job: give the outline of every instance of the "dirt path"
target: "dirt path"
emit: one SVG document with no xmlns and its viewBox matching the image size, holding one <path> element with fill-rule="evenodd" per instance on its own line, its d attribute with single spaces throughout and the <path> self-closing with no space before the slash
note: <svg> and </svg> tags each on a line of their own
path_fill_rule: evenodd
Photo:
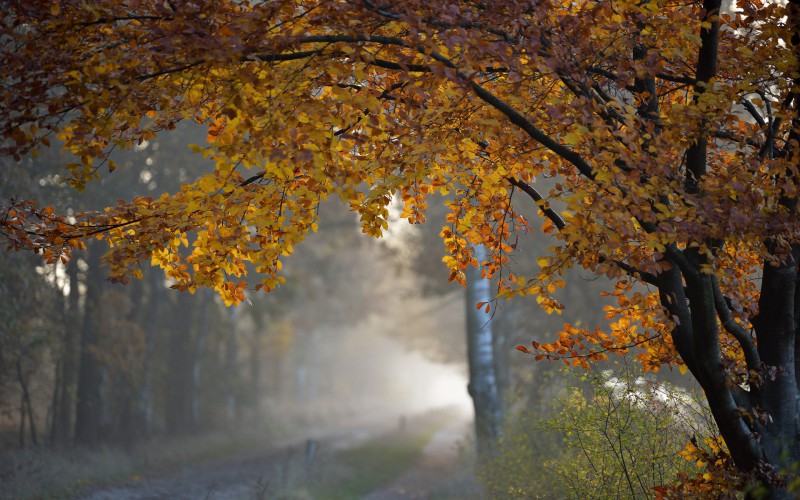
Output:
<svg viewBox="0 0 800 500">
<path fill-rule="evenodd" d="M 152 475 L 112 487 L 102 488 L 80 498 L 84 500 L 152 500 L 156 499 L 185 500 L 205 499 L 224 500 L 261 500 L 284 496 L 281 492 L 307 474 L 311 465 L 307 461 L 309 443 L 313 443 L 315 450 L 322 449 L 329 453 L 353 447 L 385 430 L 385 424 L 373 423 L 368 425 L 358 425 L 346 426 L 339 429 L 310 433 L 307 439 L 268 445 L 258 451 L 240 454 L 232 457 L 214 460 Z"/>
<path fill-rule="evenodd" d="M 400 477 L 390 484 L 366 496 L 363 500 L 426 500 L 434 496 L 438 498 L 449 497 L 447 491 L 455 475 L 459 474 L 465 440 L 471 430 L 471 420 L 465 417 L 454 422 L 436 433 L 424 449 L 421 457 Z"/>
<path fill-rule="evenodd" d="M 291 499 L 308 498 L 304 495 L 297 496 L 298 485 L 316 480 L 325 467 L 320 467 L 324 463 L 335 463 L 337 453 L 354 448 L 387 431 L 396 430 L 396 421 L 355 425 L 309 436 L 309 439 L 269 446 L 258 451 L 189 466 L 107 488 L 99 489 L 81 498 L 85 500 L 128 500 L 173 499 L 258 500 L 278 498 Z M 370 500 L 428 499 L 431 492 L 441 489 L 460 463 L 459 446 L 470 427 L 465 417 L 456 421 L 437 432 L 425 448 L 419 460 L 396 480 L 365 497 Z M 313 458 L 308 452 L 309 442 L 314 448 Z"/>
</svg>

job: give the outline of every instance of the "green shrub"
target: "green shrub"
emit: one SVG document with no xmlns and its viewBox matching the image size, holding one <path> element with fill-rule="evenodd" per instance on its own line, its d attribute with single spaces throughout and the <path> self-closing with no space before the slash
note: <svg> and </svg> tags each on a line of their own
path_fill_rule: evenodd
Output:
<svg viewBox="0 0 800 500">
<path fill-rule="evenodd" d="M 480 471 L 480 478 L 490 498 L 644 498 L 653 497 L 653 487 L 674 481 L 680 472 L 696 472 L 696 466 L 679 454 L 689 442 L 711 434 L 715 429 L 705 408 L 687 390 L 639 376 L 623 365 L 619 372 L 604 371 L 599 374 L 589 373 L 579 377 L 566 371 L 567 383 L 555 398 L 547 415 L 524 408 L 517 411 L 509 418 L 503 440 L 494 459 L 484 464 Z"/>
</svg>

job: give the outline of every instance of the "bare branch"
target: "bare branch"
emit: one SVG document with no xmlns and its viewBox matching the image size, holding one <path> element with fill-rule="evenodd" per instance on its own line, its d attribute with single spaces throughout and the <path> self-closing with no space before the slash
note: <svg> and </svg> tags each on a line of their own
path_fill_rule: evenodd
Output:
<svg viewBox="0 0 800 500">
<path fill-rule="evenodd" d="M 142 82 L 146 80 L 169 74 L 178 73 L 202 64 L 206 61 L 198 60 L 193 62 L 160 71 L 153 73 L 148 74 L 137 77 L 137 81 Z"/>
<path fill-rule="evenodd" d="M 263 179 L 266 174 L 266 172 L 261 172 L 261 173 L 254 175 L 238 184 L 239 187 L 243 187 L 248 185 L 261 179 Z"/>
</svg>

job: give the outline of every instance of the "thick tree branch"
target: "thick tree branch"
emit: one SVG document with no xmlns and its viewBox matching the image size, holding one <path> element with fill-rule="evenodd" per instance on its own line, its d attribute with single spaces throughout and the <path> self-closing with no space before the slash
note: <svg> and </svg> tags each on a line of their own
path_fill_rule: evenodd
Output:
<svg viewBox="0 0 800 500">
<path fill-rule="evenodd" d="M 169 16 L 169 17 L 153 15 L 131 15 L 127 16 L 102 17 L 95 20 L 77 23 L 77 25 L 84 27 L 89 27 L 104 24 L 115 24 L 120 22 L 135 21 L 173 21 L 174 17 Z"/>
<path fill-rule="evenodd" d="M 719 139 L 723 139 L 733 141 L 739 143 L 744 143 L 751 147 L 760 148 L 764 147 L 763 143 L 753 138 L 743 138 L 729 131 L 719 130 L 714 130 L 709 132 L 709 136 Z"/>
<path fill-rule="evenodd" d="M 688 77 L 663 73 L 656 73 L 655 77 L 661 80 L 684 84 L 685 85 L 693 85 L 696 83 L 696 79 Z M 587 68 L 587 72 L 603 76 L 613 81 L 618 81 L 618 76 L 611 71 L 594 66 Z"/>
<path fill-rule="evenodd" d="M 592 87 L 583 82 L 577 82 L 572 78 L 560 73 L 560 81 L 577 97 L 584 97 L 589 101 L 595 101 L 601 108 L 596 112 L 603 120 L 610 129 L 614 129 L 625 122 L 625 118 L 611 106 L 608 105 L 611 96 L 600 94 Z"/>
<path fill-rule="evenodd" d="M 375 58 L 367 62 L 368 64 L 387 69 L 401 71 L 423 73 L 427 73 L 432 71 L 430 67 L 423 64 L 401 63 L 393 62 L 378 58 Z"/>
<path fill-rule="evenodd" d="M 716 277 L 713 282 L 713 288 L 715 308 L 725 330 L 735 338 L 742 348 L 747 366 L 748 370 L 758 370 L 761 365 L 761 361 L 755 343 L 750 335 L 740 324 L 735 321 L 722 293 Z"/>
<path fill-rule="evenodd" d="M 711 80 L 716 76 L 718 63 L 719 25 L 720 0 L 704 0 L 704 8 L 703 21 L 709 24 L 700 29 L 700 45 L 696 67 L 696 77 L 695 92 L 693 100 L 697 103 Z M 702 177 L 706 174 L 707 162 L 708 135 L 706 131 L 701 129 L 686 153 L 686 189 L 688 193 L 695 193 L 699 191 Z"/>
<path fill-rule="evenodd" d="M 562 217 L 548 206 L 542 203 L 544 200 L 541 194 L 531 185 L 512 177 L 506 179 L 514 186 L 520 189 L 533 199 L 539 209 L 554 225 L 560 231 L 566 227 L 566 224 Z M 654 285 L 658 285 L 658 277 L 654 274 L 642 271 L 632 266 L 621 261 L 609 259 L 601 255 L 599 258 L 601 262 L 609 262 L 617 266 L 624 271 L 631 277 L 637 277 L 647 283 Z"/>
<path fill-rule="evenodd" d="M 297 60 L 310 57 L 315 55 L 321 53 L 323 49 L 318 49 L 314 50 L 310 50 L 290 53 L 272 54 L 256 54 L 243 57 L 243 61 L 252 60 L 254 59 L 265 62 L 275 62 Z"/>
<path fill-rule="evenodd" d="M 692 264 L 684 253 L 674 245 L 668 245 L 666 248 L 666 254 L 673 263 L 677 265 L 680 271 L 686 279 L 688 286 L 693 286 L 699 274 L 697 268 Z"/>
<path fill-rule="evenodd" d="M 487 90 L 475 81 L 471 81 L 470 85 L 478 97 L 505 115 L 511 123 L 518 126 L 532 138 L 563 159 L 575 166 L 582 175 L 591 180 L 596 179 L 591 167 L 582 156 L 552 138 L 536 127 L 520 113 L 498 97 Z"/>
<path fill-rule="evenodd" d="M 755 107 L 755 106 L 750 100 L 746 99 L 742 99 L 742 104 L 746 111 L 751 115 L 758 125 L 762 127 L 766 126 L 766 122 L 759 112 Z"/>
<path fill-rule="evenodd" d="M 135 79 L 140 83 L 146 80 L 169 74 L 178 73 L 186 70 L 200 65 L 204 63 L 204 60 L 198 60 L 193 62 L 171 68 L 170 68 L 153 73 L 142 75 Z"/>
<path fill-rule="evenodd" d="M 506 179 L 514 186 L 520 189 L 533 199 L 538 207 L 547 218 L 555 225 L 558 230 L 563 230 L 566 226 L 565 220 L 548 206 L 543 205 L 541 202 L 544 200 L 540 193 L 532 186 L 513 177 L 510 177 Z"/>
<path fill-rule="evenodd" d="M 299 45 L 311 43 L 374 43 L 382 45 L 391 45 L 409 47 L 408 43 L 403 38 L 377 35 L 338 35 L 333 34 L 329 35 L 313 35 L 296 38 L 295 43 Z"/>
<path fill-rule="evenodd" d="M 657 286 L 659 282 L 658 275 L 640 270 L 624 262 L 617 260 L 611 260 L 601 256 L 599 260 L 602 262 L 605 261 L 610 262 L 617 266 L 628 274 L 629 276 L 640 279 L 646 283 Z"/>
<path fill-rule="evenodd" d="M 682 282 L 680 269 L 671 261 L 672 267 L 659 275 L 658 287 L 660 302 L 675 324 L 672 333 L 673 343 L 682 359 L 692 373 L 696 373 L 698 368 L 697 359 L 692 339 L 693 333 L 691 318 L 684 286 Z"/>
</svg>

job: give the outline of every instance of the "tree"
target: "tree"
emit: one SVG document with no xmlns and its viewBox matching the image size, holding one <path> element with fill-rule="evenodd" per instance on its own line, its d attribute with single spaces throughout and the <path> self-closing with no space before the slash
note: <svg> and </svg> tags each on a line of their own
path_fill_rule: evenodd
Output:
<svg viewBox="0 0 800 500">
<path fill-rule="evenodd" d="M 467 273 L 466 292 L 467 305 L 466 310 L 467 316 L 466 323 L 469 366 L 469 380 L 468 389 L 473 401 L 475 420 L 476 440 L 479 457 L 485 457 L 491 455 L 493 445 L 500 438 L 503 412 L 503 403 L 496 377 L 492 317 L 489 313 L 491 297 L 491 282 L 475 268 L 470 268 Z M 485 249 L 479 245 L 474 248 L 477 258 L 485 257 Z"/>
<path fill-rule="evenodd" d="M 90 246 L 88 254 L 88 268 L 86 284 L 87 288 L 80 340 L 80 358 L 76 394 L 75 440 L 79 443 L 89 445 L 99 444 L 107 432 L 107 401 L 102 392 L 103 369 L 98 358 L 100 338 L 103 332 L 102 320 L 97 313 L 101 310 L 100 304 L 104 285 L 104 276 L 101 267 L 101 258 L 103 250 L 99 243 L 95 243 Z"/>
<path fill-rule="evenodd" d="M 43 444 L 39 437 L 44 434 L 42 427 L 44 412 L 40 411 L 41 393 L 37 393 L 37 386 L 50 374 L 48 368 L 48 348 L 56 343 L 59 328 L 58 315 L 53 313 L 57 302 L 56 292 L 36 270 L 35 261 L 24 255 L 5 254 L 0 257 L 0 293 L 5 299 L 0 311 L 0 409 L 4 415 L 12 415 L 12 404 L 18 409 L 18 440 L 20 448 L 25 446 L 27 433 L 33 446 Z M 41 372 L 48 373 L 42 378 Z"/>
<path fill-rule="evenodd" d="M 316 227 L 320 201 L 337 195 L 360 215 L 363 232 L 376 236 L 385 228 L 392 194 L 400 195 L 408 222 L 423 223 L 427 197 L 433 192 L 450 193 L 448 222 L 443 232 L 451 278 L 462 282 L 468 266 L 482 266 L 487 277 L 498 278 L 500 295 L 533 295 L 548 313 L 564 307 L 553 297 L 565 270 L 575 265 L 616 280 L 611 294 L 620 304 L 606 312 L 614 320 L 610 333 L 566 325 L 558 341 L 520 349 L 582 365 L 637 345 L 645 369 L 677 365 L 689 369 L 703 387 L 719 429 L 737 466 L 781 497 L 788 467 L 800 459 L 796 338 L 800 321 L 798 191 L 800 1 L 741 0 L 736 11 L 722 13 L 720 0 L 479 2 L 409 1 L 396 6 L 367 0 L 350 2 L 289 0 L 268 2 L 202 1 L 56 3 L 40 1 L 6 2 L 0 20 L 4 153 L 17 159 L 58 137 L 77 159 L 66 166 L 74 186 L 81 189 L 103 169 L 115 170 L 107 151 L 145 141 L 187 119 L 205 125 L 209 142 L 194 149 L 216 162 L 216 169 L 157 199 L 142 197 L 71 219 L 25 200 L 7 203 L 1 229 L 12 248 L 35 248 L 53 261 L 89 237 L 102 236 L 113 245 L 107 257 L 112 278 L 121 281 L 140 275 L 140 260 L 162 267 L 181 291 L 213 286 L 229 304 L 242 300 L 248 263 L 265 278 L 255 288 L 271 290 L 280 283 L 281 258 Z M 506 271 L 518 237 L 535 230 L 511 199 L 517 192 L 533 200 L 544 221 L 542 231 L 560 239 L 533 277 Z M 482 243 L 490 256 L 476 260 L 472 247 Z M 542 189 L 537 179 L 553 179 Z"/>
</svg>

